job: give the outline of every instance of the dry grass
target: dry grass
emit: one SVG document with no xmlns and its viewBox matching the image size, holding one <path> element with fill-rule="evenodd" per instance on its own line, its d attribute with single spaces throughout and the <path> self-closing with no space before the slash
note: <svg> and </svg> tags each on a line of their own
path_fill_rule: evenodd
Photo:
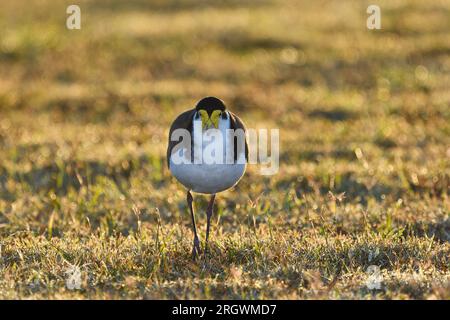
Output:
<svg viewBox="0 0 450 320">
<path fill-rule="evenodd" d="M 370 31 L 365 28 L 367 2 L 330 1 L 143 1 L 78 1 L 82 8 L 82 31 L 68 31 L 65 27 L 65 9 L 69 1 L 13 1 L 0 2 L 0 298 L 313 298 L 450 299 L 450 199 L 450 1 L 381 1 L 383 31 Z M 250 167 L 244 180 L 233 190 L 220 195 L 212 229 L 212 257 L 208 264 L 190 261 L 191 233 L 184 189 L 173 180 L 165 166 L 166 136 L 171 119 L 207 94 L 219 96 L 252 127 L 281 128 L 281 171 L 271 178 L 259 176 L 257 167 Z M 65 287 L 66 271 L 72 265 L 81 266 L 83 281 L 81 290 L 71 291 Z M 368 266 L 379 265 L 384 280 L 381 289 L 372 291 L 365 286 Z M 206 199 L 197 196 L 198 221 L 204 239 Z"/>
</svg>

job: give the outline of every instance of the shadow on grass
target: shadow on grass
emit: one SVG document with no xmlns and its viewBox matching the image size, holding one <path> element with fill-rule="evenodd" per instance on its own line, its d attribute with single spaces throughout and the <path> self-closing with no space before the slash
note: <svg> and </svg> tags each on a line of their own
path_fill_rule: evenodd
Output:
<svg viewBox="0 0 450 320">
<path fill-rule="evenodd" d="M 279 180 L 275 187 L 278 188 L 294 188 L 296 193 L 299 198 L 306 194 L 315 194 L 321 196 L 326 196 L 330 191 L 336 194 L 345 192 L 345 197 L 354 199 L 358 198 L 362 205 L 366 205 L 369 198 L 373 198 L 380 202 L 382 201 L 382 196 L 388 194 L 394 196 L 399 196 L 407 191 L 400 188 L 396 188 L 379 182 L 369 185 L 358 179 L 357 174 L 352 172 L 348 172 L 335 176 L 311 177 L 299 177 Z M 331 184 L 333 184 L 333 189 L 329 188 Z"/>
<path fill-rule="evenodd" d="M 70 161 L 59 163 L 53 163 L 43 166 L 33 168 L 25 172 L 18 172 L 12 173 L 0 167 L 0 198 L 8 200 L 12 200 L 16 197 L 6 189 L 6 180 L 12 179 L 19 184 L 24 184 L 30 187 L 33 193 L 43 194 L 52 191 L 59 195 L 66 195 L 70 189 L 78 190 L 84 185 L 94 185 L 99 177 L 105 177 L 112 180 L 122 194 L 127 195 L 126 188 L 123 187 L 130 178 L 132 173 L 145 167 L 155 172 L 153 184 L 163 184 L 166 182 L 156 177 L 161 175 L 165 162 L 161 159 L 156 160 L 143 156 L 138 159 L 125 160 L 117 164 L 110 164 L 98 161 Z"/>
<path fill-rule="evenodd" d="M 199 10 L 207 8 L 225 9 L 228 8 L 252 8 L 269 4 L 273 1 L 267 0 L 258 0 L 243 2 L 245 1 L 233 0 L 185 0 L 154 0 L 150 1 L 146 0 L 134 0 L 130 1 L 112 0 L 107 0 L 105 1 L 99 1 L 90 3 L 88 8 L 92 9 L 122 11 L 126 10 L 133 11 L 151 11 L 174 12 L 186 10 Z"/>
<path fill-rule="evenodd" d="M 412 236 L 428 238 L 432 238 L 437 241 L 441 243 L 450 243 L 450 217 L 442 220 L 434 222 L 424 221 L 419 221 L 412 224 L 407 222 L 403 223 L 408 226 L 406 228 L 406 234 Z M 402 224 L 401 220 L 399 223 Z"/>
<path fill-rule="evenodd" d="M 328 158 L 339 159 L 350 161 L 352 161 L 356 160 L 355 152 L 353 150 L 349 149 L 342 148 L 338 148 L 336 149 L 328 152 L 324 151 L 308 150 L 302 151 L 299 156 L 300 161 L 301 160 L 311 161 L 315 161 L 319 162 L 322 159 L 328 157 Z"/>
<path fill-rule="evenodd" d="M 215 41 L 222 47 L 226 48 L 227 50 L 232 51 L 239 53 L 243 53 L 248 52 L 259 49 L 272 50 L 280 49 L 288 47 L 299 49 L 301 49 L 301 46 L 295 43 L 276 38 L 270 37 L 257 37 L 253 35 L 246 33 L 227 32 L 218 37 L 212 40 Z"/>
<path fill-rule="evenodd" d="M 320 109 L 310 112 L 308 116 L 311 118 L 318 118 L 328 120 L 334 122 L 340 121 L 344 121 L 354 119 L 358 116 L 355 112 L 348 111 L 341 108 L 336 108 L 332 110 L 320 110 Z"/>
</svg>

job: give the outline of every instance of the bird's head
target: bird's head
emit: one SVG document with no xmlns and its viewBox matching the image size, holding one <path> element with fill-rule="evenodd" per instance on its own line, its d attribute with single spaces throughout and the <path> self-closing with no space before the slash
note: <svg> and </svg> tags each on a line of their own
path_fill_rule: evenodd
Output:
<svg viewBox="0 0 450 320">
<path fill-rule="evenodd" d="M 219 125 L 219 120 L 221 116 L 226 116 L 225 111 L 226 107 L 222 100 L 214 97 L 207 97 L 202 99 L 197 103 L 196 108 L 197 114 L 196 112 L 195 118 L 200 117 L 202 122 L 202 126 L 204 129 L 213 127 L 217 129 Z"/>
</svg>

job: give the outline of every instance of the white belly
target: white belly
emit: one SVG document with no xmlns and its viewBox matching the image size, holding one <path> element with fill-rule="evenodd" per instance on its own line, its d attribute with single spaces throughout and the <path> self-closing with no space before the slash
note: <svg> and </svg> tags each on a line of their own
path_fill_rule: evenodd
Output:
<svg viewBox="0 0 450 320">
<path fill-rule="evenodd" d="M 227 161 L 227 152 L 229 155 L 233 147 L 226 135 L 226 129 L 230 128 L 229 116 L 228 119 L 220 119 L 219 124 L 219 129 L 222 133 L 223 139 L 223 153 L 222 162 L 203 161 L 202 163 L 179 163 L 175 164 L 171 156 L 170 161 L 170 170 L 174 177 L 187 188 L 197 193 L 214 194 L 228 189 L 236 185 L 244 174 L 246 169 L 245 156 L 241 154 L 237 163 L 231 163 L 234 161 Z M 203 151 L 214 142 L 207 142 L 207 135 L 204 131 L 203 134 L 196 134 L 201 132 L 201 122 L 194 121 L 193 132 L 194 148 L 190 151 L 194 153 L 196 159 L 198 155 L 193 151 L 197 148 Z M 188 152 L 184 149 L 179 151 L 183 155 Z"/>
<path fill-rule="evenodd" d="M 175 176 L 175 178 L 187 188 L 195 192 L 210 194 L 217 193 L 228 189 L 236 185 L 245 172 L 246 164 L 179 164 L 175 165 L 171 162 L 170 169 L 171 173 Z"/>
</svg>

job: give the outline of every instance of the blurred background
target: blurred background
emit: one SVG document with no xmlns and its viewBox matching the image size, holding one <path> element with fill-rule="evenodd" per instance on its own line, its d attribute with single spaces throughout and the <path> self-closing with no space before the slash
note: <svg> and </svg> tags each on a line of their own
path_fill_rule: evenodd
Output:
<svg viewBox="0 0 450 320">
<path fill-rule="evenodd" d="M 168 127 L 179 112 L 193 107 L 200 98 L 211 95 L 219 97 L 252 128 L 280 128 L 280 172 L 272 177 L 260 177 L 258 168 L 252 166 L 236 190 L 219 196 L 216 240 L 221 242 L 227 234 L 234 236 L 261 231 L 261 238 L 268 237 L 267 226 L 273 224 L 282 232 L 300 232 L 305 236 L 320 230 L 333 230 L 333 237 L 348 237 L 350 247 L 358 236 L 369 241 L 367 228 L 378 234 L 398 234 L 402 237 L 433 236 L 433 259 L 424 253 L 423 259 L 432 264 L 431 280 L 448 273 L 450 144 L 450 1 L 376 1 L 381 9 L 382 30 L 367 30 L 367 8 L 373 1 L 329 1 L 263 0 L 245 1 L 169 0 L 33 1 L 17 0 L 0 2 L 0 231 L 10 279 L 15 279 L 15 290 L 2 292 L 4 296 L 29 295 L 39 291 L 22 284 L 37 278 L 58 283 L 62 278 L 44 268 L 48 254 L 43 252 L 33 268 L 14 253 L 18 250 L 25 254 L 51 242 L 77 261 L 85 261 L 74 243 L 95 231 L 117 239 L 146 229 L 150 235 L 160 224 L 188 249 L 191 237 L 183 190 L 170 176 L 165 161 Z M 386 267 L 393 260 L 409 266 L 415 259 L 384 244 L 386 256 L 380 263 Z M 66 29 L 66 7 L 77 3 L 81 9 L 81 30 Z M 190 278 L 174 266 L 159 279 Z M 274 284 L 252 297 L 281 297 Z M 327 274 L 320 254 L 305 263 Z M 113 297 L 123 279 L 106 274 Z M 130 269 L 125 273 L 146 278 L 153 269 Z M 419 286 L 405 293 L 422 298 L 429 291 Z M 284 288 L 285 297 L 301 297 L 301 293 Z M 246 288 L 232 292 L 231 297 L 246 297 Z M 156 285 L 162 297 L 173 297 L 172 293 Z M 23 242 L 16 236 L 24 233 L 30 242 Z M 231 255 L 224 260 L 239 264 Z M 395 288 L 392 297 L 403 291 Z M 97 283 L 106 283 L 100 275 Z M 208 297 L 203 290 L 198 297 Z M 130 295 L 143 296 L 141 291 Z"/>
</svg>

